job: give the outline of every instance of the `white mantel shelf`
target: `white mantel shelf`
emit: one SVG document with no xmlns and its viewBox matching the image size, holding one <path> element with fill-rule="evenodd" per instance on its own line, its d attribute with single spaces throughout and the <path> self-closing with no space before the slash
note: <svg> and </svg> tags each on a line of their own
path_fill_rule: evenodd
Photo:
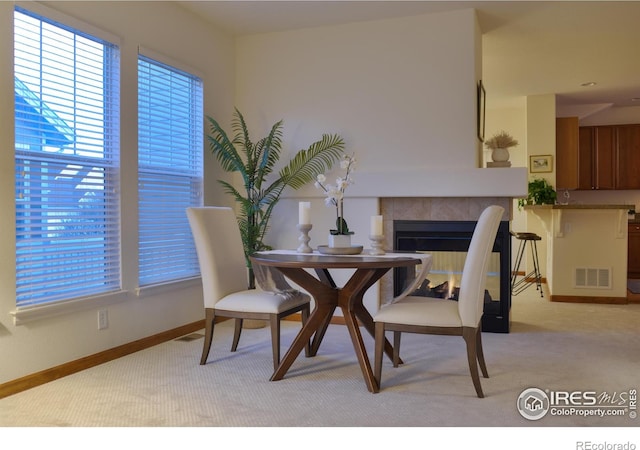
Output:
<svg viewBox="0 0 640 450">
<path fill-rule="evenodd" d="M 403 170 L 367 171 L 358 168 L 354 176 L 355 183 L 349 187 L 348 197 L 374 198 L 397 197 L 499 197 L 522 198 L 527 196 L 527 168 L 523 167 L 505 168 L 482 168 L 434 167 L 421 169 Z M 316 188 L 311 184 L 295 191 L 290 190 L 284 195 L 295 198 L 308 197 L 324 197 L 324 193 Z M 331 174 L 326 175 L 331 179 Z"/>
</svg>

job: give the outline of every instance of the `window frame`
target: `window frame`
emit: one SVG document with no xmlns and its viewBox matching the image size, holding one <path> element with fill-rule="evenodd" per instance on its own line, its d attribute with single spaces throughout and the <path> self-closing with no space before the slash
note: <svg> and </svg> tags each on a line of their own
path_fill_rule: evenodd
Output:
<svg viewBox="0 0 640 450">
<path fill-rule="evenodd" d="M 117 224 L 115 233 L 116 239 L 115 245 L 110 244 L 116 253 L 115 260 L 121 265 L 121 247 L 120 232 L 122 221 L 120 210 L 120 164 L 119 160 L 120 144 L 120 58 L 121 40 L 116 36 L 112 34 L 40 4 L 17 2 L 12 9 L 13 13 L 17 12 L 32 16 L 39 20 L 50 23 L 74 34 L 106 43 L 113 47 L 114 56 L 113 65 L 109 80 L 110 84 L 107 88 L 111 95 L 110 102 L 113 106 L 104 117 L 104 124 L 108 122 L 112 133 L 105 137 L 105 141 L 110 141 L 105 145 L 112 153 L 110 163 L 106 165 L 101 159 L 96 159 L 94 166 L 107 168 L 110 173 L 110 181 L 116 184 L 112 187 L 116 191 L 114 209 L 117 215 L 113 219 Z M 117 285 L 102 292 L 93 292 L 86 295 L 79 295 L 66 298 L 18 306 L 18 300 L 16 296 L 16 309 L 10 312 L 16 325 L 26 323 L 34 320 L 85 309 L 94 308 L 122 301 L 127 298 L 127 293 L 122 289 L 123 283 L 121 272 L 117 276 Z M 21 157 L 21 152 L 17 147 L 14 151 L 14 163 Z M 18 225 L 17 206 L 16 208 L 16 228 Z M 15 27 L 12 34 L 15 40 L 16 32 Z M 16 273 L 16 283 L 18 278 L 18 273 Z M 16 240 L 16 252 L 18 244 Z"/>
<path fill-rule="evenodd" d="M 140 60 L 142 59 L 148 63 L 154 63 L 166 69 L 181 73 L 190 78 L 192 83 L 199 83 L 199 91 L 194 99 L 196 103 L 189 106 L 196 109 L 194 116 L 198 120 L 190 125 L 196 129 L 190 131 L 194 133 L 190 138 L 192 144 L 197 143 L 197 148 L 191 150 L 188 157 L 192 159 L 186 164 L 196 167 L 197 173 L 191 173 L 187 170 L 164 172 L 168 175 L 191 179 L 191 196 L 197 198 L 195 202 L 190 202 L 188 206 L 203 206 L 204 174 L 204 86 L 203 77 L 199 71 L 158 52 L 145 47 L 139 46 L 137 63 L 138 71 L 138 96 L 140 100 Z M 192 272 L 183 276 L 165 278 L 159 277 L 153 280 L 144 282 L 141 276 L 141 229 L 144 225 L 141 218 L 141 191 L 140 180 L 144 178 L 143 173 L 147 174 L 151 171 L 163 172 L 157 168 L 146 167 L 140 162 L 142 144 L 140 121 L 140 103 L 138 109 L 138 178 L 139 182 L 138 191 L 138 273 L 136 293 L 139 296 L 161 293 L 175 288 L 193 285 L 200 282 L 200 272 L 196 252 L 186 214 L 186 206 L 173 212 L 183 220 L 182 234 L 188 236 L 189 246 L 185 249 L 189 252 L 192 268 Z"/>
</svg>

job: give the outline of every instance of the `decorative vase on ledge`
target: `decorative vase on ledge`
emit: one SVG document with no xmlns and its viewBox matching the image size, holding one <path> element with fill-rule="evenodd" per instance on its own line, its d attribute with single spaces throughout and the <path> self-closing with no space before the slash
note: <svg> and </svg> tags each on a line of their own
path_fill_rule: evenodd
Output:
<svg viewBox="0 0 640 450">
<path fill-rule="evenodd" d="M 510 154 L 508 148 L 496 148 L 492 150 L 491 157 L 494 162 L 504 162 L 509 161 Z"/>
<path fill-rule="evenodd" d="M 517 145 L 518 141 L 514 139 L 511 135 L 504 131 L 501 131 L 494 135 L 484 143 L 486 148 L 492 150 L 491 156 L 492 162 L 487 162 L 487 167 L 511 167 L 510 159 L 509 148 Z"/>
<path fill-rule="evenodd" d="M 341 234 L 329 234 L 328 239 L 328 246 L 331 248 L 347 248 L 351 247 L 351 235 L 349 234 L 339 235 Z"/>
</svg>

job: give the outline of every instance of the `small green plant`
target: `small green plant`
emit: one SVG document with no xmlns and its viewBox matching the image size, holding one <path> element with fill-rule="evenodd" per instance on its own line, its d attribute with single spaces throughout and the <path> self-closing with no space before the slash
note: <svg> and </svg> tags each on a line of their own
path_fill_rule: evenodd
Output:
<svg viewBox="0 0 640 450">
<path fill-rule="evenodd" d="M 522 198 L 518 200 L 518 209 L 522 209 L 523 206 L 528 205 L 535 205 L 552 204 L 550 205 L 556 204 L 557 194 L 552 185 L 544 178 L 531 180 L 528 184 L 528 194 L 527 198 Z"/>
</svg>

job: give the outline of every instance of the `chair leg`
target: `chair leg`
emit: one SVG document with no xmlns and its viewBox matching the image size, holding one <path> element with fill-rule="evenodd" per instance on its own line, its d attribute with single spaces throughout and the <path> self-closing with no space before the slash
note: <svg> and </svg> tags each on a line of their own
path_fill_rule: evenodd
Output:
<svg viewBox="0 0 640 450">
<path fill-rule="evenodd" d="M 374 377 L 379 387 L 381 387 L 381 381 L 382 361 L 384 349 L 385 337 L 385 330 L 383 322 L 376 322 L 374 336 L 375 340 L 374 357 Z M 394 350 L 395 353 L 395 347 Z"/>
<path fill-rule="evenodd" d="M 310 313 L 310 307 L 308 303 L 302 310 L 301 313 L 302 321 L 302 325 L 303 327 L 306 323 L 309 317 Z M 311 355 L 311 340 L 310 338 L 305 347 L 305 357 L 310 357 Z"/>
<path fill-rule="evenodd" d="M 536 289 L 540 291 L 540 296 L 543 297 L 543 292 L 541 282 L 541 276 L 537 250 L 537 246 L 536 241 L 532 241 L 533 257 L 533 262 L 535 275 Z"/>
<path fill-rule="evenodd" d="M 272 349 L 274 370 L 275 371 L 277 370 L 279 365 L 280 359 L 280 319 L 277 314 L 271 314 L 270 317 L 270 324 L 272 345 Z"/>
<path fill-rule="evenodd" d="M 238 349 L 237 348 L 239 341 L 242 329 L 243 323 L 243 319 L 239 318 L 236 318 L 235 321 L 234 333 L 231 351 L 234 352 Z"/>
<path fill-rule="evenodd" d="M 400 359 L 399 352 L 400 354 L 401 332 L 399 331 L 394 331 L 393 357 L 393 367 L 396 368 L 398 367 Z"/>
<path fill-rule="evenodd" d="M 468 362 L 471 375 L 474 386 L 478 397 L 483 398 L 484 396 L 480 382 L 478 367 L 478 359 L 476 350 L 477 336 L 478 328 L 463 327 L 463 338 L 466 342 Z"/>
<path fill-rule="evenodd" d="M 484 378 L 489 378 L 489 377 L 484 357 L 482 343 L 482 332 L 479 327 L 476 334 L 476 350 L 478 362 L 482 373 Z"/>
<path fill-rule="evenodd" d="M 215 316 L 213 308 L 205 308 L 205 337 L 202 354 L 201 356 L 200 365 L 205 365 L 210 351 L 214 329 L 214 320 Z"/>
</svg>

